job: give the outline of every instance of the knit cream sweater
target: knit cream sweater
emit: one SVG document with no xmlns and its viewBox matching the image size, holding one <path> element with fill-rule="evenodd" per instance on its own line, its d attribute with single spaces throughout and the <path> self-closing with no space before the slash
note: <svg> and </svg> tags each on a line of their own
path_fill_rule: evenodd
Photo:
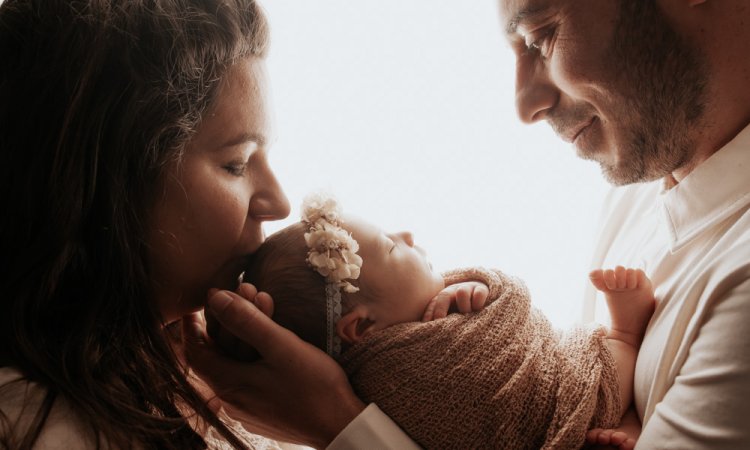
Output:
<svg viewBox="0 0 750 450">
<path fill-rule="evenodd" d="M 613 428 L 619 422 L 619 394 L 616 369 L 601 329 L 580 327 L 566 332 L 555 331 L 541 312 L 531 306 L 527 289 L 521 282 L 498 271 L 473 268 L 445 273 L 446 285 L 471 280 L 482 281 L 489 286 L 492 303 L 481 312 L 466 315 L 452 314 L 445 319 L 424 323 L 401 324 L 373 334 L 362 342 L 346 350 L 340 360 L 359 396 L 366 402 L 374 402 L 424 448 L 578 449 L 583 445 L 586 430 L 593 427 Z"/>
</svg>

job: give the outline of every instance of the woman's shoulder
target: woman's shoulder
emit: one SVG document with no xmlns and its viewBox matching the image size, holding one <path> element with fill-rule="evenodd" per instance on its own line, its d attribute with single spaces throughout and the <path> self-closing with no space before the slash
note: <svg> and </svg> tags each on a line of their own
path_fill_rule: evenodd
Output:
<svg viewBox="0 0 750 450">
<path fill-rule="evenodd" d="M 20 371 L 11 367 L 1 367 L 0 372 L 0 409 L 17 439 L 22 437 L 29 429 L 37 414 L 43 406 L 48 392 L 46 388 L 39 384 L 26 379 Z M 59 397 L 54 399 L 51 409 L 35 444 L 35 448 L 52 449 L 96 449 L 96 441 L 92 431 L 88 430 L 75 412 L 65 400 Z"/>
<path fill-rule="evenodd" d="M 8 421 L 16 438 L 23 437 L 44 403 L 47 390 L 44 386 L 25 378 L 21 372 L 11 367 L 0 367 L 0 421 L 3 415 Z M 97 448 L 94 432 L 82 421 L 80 417 L 64 398 L 57 396 L 34 447 L 38 449 L 73 449 L 88 450 Z M 290 450 L 307 448 L 273 441 L 247 432 L 240 423 L 220 413 L 222 419 L 232 431 L 252 448 L 262 450 Z M 215 450 L 231 449 L 231 445 L 227 443 L 215 429 L 210 428 L 204 437 L 209 448 Z M 107 449 L 106 442 L 100 439 L 100 448 Z M 0 422 L 0 430 L 4 428 Z"/>
</svg>

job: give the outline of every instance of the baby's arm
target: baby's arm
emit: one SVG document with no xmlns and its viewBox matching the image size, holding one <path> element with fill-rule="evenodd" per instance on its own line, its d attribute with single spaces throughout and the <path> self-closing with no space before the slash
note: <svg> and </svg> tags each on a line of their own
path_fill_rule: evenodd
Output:
<svg viewBox="0 0 750 450">
<path fill-rule="evenodd" d="M 618 373 L 621 402 L 621 414 L 632 404 L 634 369 L 637 355 L 646 327 L 653 313 L 655 306 L 652 284 L 643 271 L 639 269 L 626 269 L 620 265 L 612 270 L 595 270 L 591 272 L 590 278 L 594 286 L 604 293 L 609 309 L 611 317 L 611 327 L 607 333 L 607 344 L 615 360 Z"/>
</svg>

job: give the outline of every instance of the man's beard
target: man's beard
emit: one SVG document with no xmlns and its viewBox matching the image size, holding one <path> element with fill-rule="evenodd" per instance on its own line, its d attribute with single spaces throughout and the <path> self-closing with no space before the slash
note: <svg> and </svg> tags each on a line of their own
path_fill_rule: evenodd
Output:
<svg viewBox="0 0 750 450">
<path fill-rule="evenodd" d="M 615 165 L 600 161 L 604 175 L 612 184 L 620 185 L 653 180 L 666 176 L 689 163 L 696 151 L 691 138 L 704 116 L 708 75 L 702 54 L 691 44 L 676 34 L 654 1 L 639 1 L 621 0 L 618 20 L 606 63 L 612 69 L 614 91 L 619 97 L 621 109 L 615 116 L 621 121 L 611 125 L 620 131 L 617 153 L 620 157 Z M 595 159 L 597 149 L 592 153 L 580 152 L 583 158 Z"/>
</svg>

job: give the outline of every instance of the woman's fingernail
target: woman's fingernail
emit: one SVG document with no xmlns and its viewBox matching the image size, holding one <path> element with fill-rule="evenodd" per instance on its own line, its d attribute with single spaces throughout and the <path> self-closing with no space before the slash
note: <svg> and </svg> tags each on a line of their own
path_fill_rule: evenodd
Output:
<svg viewBox="0 0 750 450">
<path fill-rule="evenodd" d="M 219 291 L 210 297 L 208 304 L 209 308 L 216 314 L 221 313 L 232 300 L 231 296 L 227 293 L 223 291 Z"/>
</svg>

